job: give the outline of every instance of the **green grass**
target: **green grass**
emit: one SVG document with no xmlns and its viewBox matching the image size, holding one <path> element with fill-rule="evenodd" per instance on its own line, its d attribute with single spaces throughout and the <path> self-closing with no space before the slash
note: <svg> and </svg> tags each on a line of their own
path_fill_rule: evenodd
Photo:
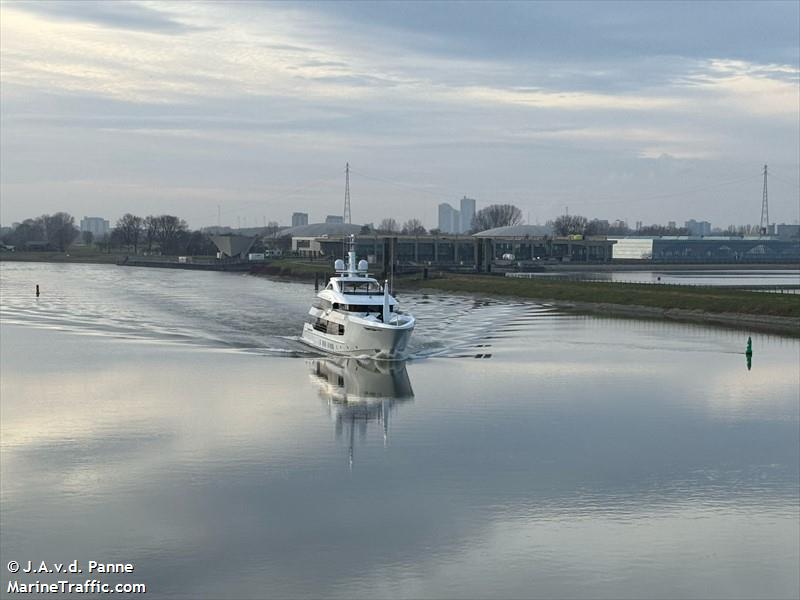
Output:
<svg viewBox="0 0 800 600">
<path fill-rule="evenodd" d="M 306 259 L 300 259 L 282 258 L 284 259 L 271 260 L 264 264 L 254 266 L 254 272 L 260 274 L 306 280 L 313 280 L 316 274 L 320 274 L 321 278 L 329 277 L 334 273 L 330 262 L 322 260 L 314 261 L 310 261 Z"/>
<path fill-rule="evenodd" d="M 679 309 L 699 311 L 710 313 L 732 313 L 754 315 L 763 315 L 800 318 L 800 295 L 765 293 L 713 287 L 616 283 L 507 278 L 503 277 L 470 275 L 466 276 L 450 276 L 422 281 L 405 281 L 403 286 L 427 288 L 450 292 L 477 293 L 535 299 L 652 307 L 663 309 Z"/>
</svg>

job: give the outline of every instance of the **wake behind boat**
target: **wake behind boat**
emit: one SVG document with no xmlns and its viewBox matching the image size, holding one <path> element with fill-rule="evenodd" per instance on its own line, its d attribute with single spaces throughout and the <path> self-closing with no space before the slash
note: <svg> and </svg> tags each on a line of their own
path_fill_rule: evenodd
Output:
<svg viewBox="0 0 800 600">
<path fill-rule="evenodd" d="M 369 277 L 367 260 L 360 260 L 357 265 L 355 251 L 350 248 L 347 266 L 341 258 L 335 261 L 337 276 L 331 277 L 326 287 L 317 294 L 317 298 L 309 311 L 309 322 L 305 323 L 301 339 L 306 343 L 321 350 L 335 354 L 384 359 L 399 359 L 404 357 L 408 343 L 415 324 L 415 317 L 399 312 L 396 299 L 389 294 L 388 285 L 381 286 L 375 278 Z"/>
</svg>

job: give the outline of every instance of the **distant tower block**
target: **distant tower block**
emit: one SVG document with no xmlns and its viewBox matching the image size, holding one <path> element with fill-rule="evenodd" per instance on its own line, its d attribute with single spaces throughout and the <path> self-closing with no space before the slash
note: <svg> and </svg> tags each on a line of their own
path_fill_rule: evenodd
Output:
<svg viewBox="0 0 800 600">
<path fill-rule="evenodd" d="M 761 235 L 767 235 L 769 228 L 768 201 L 767 170 L 767 166 L 765 163 L 763 173 L 763 186 L 762 203 L 760 227 L 760 231 Z"/>
<path fill-rule="evenodd" d="M 350 191 L 349 182 L 349 161 L 346 165 L 346 183 L 344 204 L 343 221 L 348 224 L 352 224 L 351 211 Z"/>
</svg>

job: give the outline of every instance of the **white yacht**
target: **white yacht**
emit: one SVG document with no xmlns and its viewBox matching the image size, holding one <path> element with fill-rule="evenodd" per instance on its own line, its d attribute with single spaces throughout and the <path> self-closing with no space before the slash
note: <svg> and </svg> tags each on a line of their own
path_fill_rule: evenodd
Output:
<svg viewBox="0 0 800 600">
<path fill-rule="evenodd" d="M 415 324 L 414 316 L 399 312 L 395 298 L 390 295 L 387 284 L 382 287 L 377 280 L 368 275 L 368 262 L 362 259 L 357 265 L 355 252 L 351 247 L 347 265 L 341 258 L 335 261 L 337 276 L 331 277 L 326 287 L 317 294 L 317 298 L 309 311 L 310 321 L 304 324 L 302 340 L 313 347 L 335 354 L 382 359 L 404 359 L 407 345 Z"/>
</svg>

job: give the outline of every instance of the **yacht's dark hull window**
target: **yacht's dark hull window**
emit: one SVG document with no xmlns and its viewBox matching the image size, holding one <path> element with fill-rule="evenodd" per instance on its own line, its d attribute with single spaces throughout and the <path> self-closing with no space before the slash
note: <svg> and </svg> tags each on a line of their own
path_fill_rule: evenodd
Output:
<svg viewBox="0 0 800 600">
<path fill-rule="evenodd" d="M 319 332 L 334 335 L 344 335 L 345 331 L 344 325 L 332 322 L 325 319 L 317 318 L 312 323 L 312 327 Z"/>
</svg>

